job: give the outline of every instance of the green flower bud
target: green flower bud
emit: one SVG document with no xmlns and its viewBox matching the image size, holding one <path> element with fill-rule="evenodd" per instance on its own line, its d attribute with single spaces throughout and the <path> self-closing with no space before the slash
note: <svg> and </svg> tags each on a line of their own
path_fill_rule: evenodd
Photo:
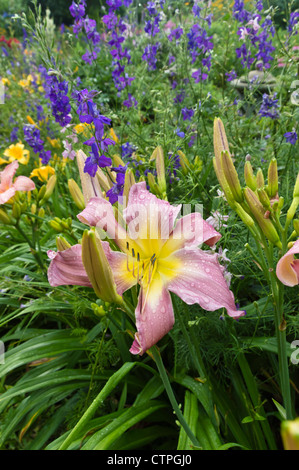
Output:
<svg viewBox="0 0 299 470">
<path fill-rule="evenodd" d="M 21 214 L 22 213 L 20 204 L 18 202 L 14 202 L 12 208 L 12 212 L 13 216 L 17 221 L 20 218 Z"/>
<path fill-rule="evenodd" d="M 294 219 L 293 222 L 294 229 L 297 235 L 299 235 L 299 219 Z"/>
<path fill-rule="evenodd" d="M 263 206 L 257 196 L 250 188 L 246 188 L 244 191 L 245 198 L 248 205 L 252 214 L 263 232 L 270 242 L 279 247 L 282 247 L 281 242 L 277 232 L 272 222 L 269 218 L 265 218 L 265 210 Z"/>
<path fill-rule="evenodd" d="M 56 183 L 57 179 L 56 175 L 52 175 L 49 179 L 46 186 L 46 190 L 42 200 L 41 199 L 41 204 L 45 203 L 51 196 L 54 190 Z"/>
<path fill-rule="evenodd" d="M 265 185 L 263 172 L 261 168 L 259 168 L 257 172 L 256 178 L 257 188 L 260 189 L 264 188 L 264 184 Z"/>
<path fill-rule="evenodd" d="M 270 210 L 271 210 L 271 205 L 269 197 L 267 193 L 264 189 L 258 189 L 258 191 L 257 191 L 259 199 L 265 209 Z"/>
<path fill-rule="evenodd" d="M 45 195 L 47 187 L 45 186 L 47 185 L 43 185 L 40 189 L 37 196 L 37 200 L 40 201 L 42 200 Z"/>
<path fill-rule="evenodd" d="M 0 223 L 7 225 L 15 225 L 15 221 L 14 220 L 11 216 L 6 213 L 6 211 L 0 208 Z"/>
<path fill-rule="evenodd" d="M 53 229 L 57 232 L 59 233 L 63 230 L 61 230 L 61 226 L 56 222 L 53 220 L 51 221 L 49 221 L 49 223 L 52 229 Z"/>
<path fill-rule="evenodd" d="M 135 178 L 132 169 L 128 169 L 125 174 L 125 178 L 123 194 L 124 208 L 126 207 L 128 200 L 129 193 L 131 188 L 135 183 Z"/>
<path fill-rule="evenodd" d="M 147 177 L 148 179 L 148 183 L 150 187 L 152 193 L 153 193 L 159 196 L 162 196 L 160 189 L 157 183 L 153 174 L 152 173 L 148 173 Z"/>
<path fill-rule="evenodd" d="M 187 175 L 190 171 L 191 173 L 191 167 L 189 162 L 187 158 L 184 153 L 180 150 L 178 150 L 177 153 L 179 156 L 180 163 L 181 169 L 184 175 Z"/>
<path fill-rule="evenodd" d="M 257 189 L 257 185 L 256 178 L 254 175 L 252 166 L 249 160 L 245 162 L 244 170 L 244 174 L 245 182 L 248 187 L 254 191 Z"/>
<path fill-rule="evenodd" d="M 85 203 L 83 194 L 80 188 L 74 179 L 69 179 L 68 182 L 68 187 L 73 200 L 78 208 L 78 209 L 82 211 L 85 207 Z"/>
<path fill-rule="evenodd" d="M 60 236 L 58 237 L 56 237 L 56 244 L 58 251 L 63 251 L 68 249 L 72 247 L 71 246 L 64 237 Z"/>
<path fill-rule="evenodd" d="M 105 302 L 122 303 L 122 298 L 117 293 L 112 271 L 105 254 L 103 247 L 102 242 L 96 238 L 95 232 L 86 230 L 83 235 L 82 242 L 82 261 L 89 279 L 97 296 Z"/>
<path fill-rule="evenodd" d="M 45 212 L 44 208 L 40 208 L 38 212 L 38 217 L 43 218 L 44 218 L 45 214 Z"/>
<path fill-rule="evenodd" d="M 299 197 L 299 173 L 298 173 L 295 184 L 293 194 L 293 198 Z"/>
<path fill-rule="evenodd" d="M 164 157 L 163 150 L 161 146 L 158 146 L 154 151 L 152 157 L 153 159 L 154 157 L 156 161 L 157 179 L 158 185 L 162 195 L 166 195 L 166 185 L 165 170 Z"/>
<path fill-rule="evenodd" d="M 270 198 L 272 198 L 276 196 L 278 192 L 278 179 L 277 160 L 273 158 L 270 163 L 268 169 L 268 182 L 267 191 Z"/>
<path fill-rule="evenodd" d="M 288 211 L 287 212 L 287 220 L 289 220 L 289 221 L 293 219 L 295 215 L 297 208 L 299 204 L 299 197 L 294 197 L 294 198 Z"/>
<path fill-rule="evenodd" d="M 238 175 L 230 155 L 226 150 L 221 153 L 221 163 L 223 172 L 232 194 L 235 201 L 241 203 L 244 201 L 242 190 L 238 176 Z"/>
</svg>

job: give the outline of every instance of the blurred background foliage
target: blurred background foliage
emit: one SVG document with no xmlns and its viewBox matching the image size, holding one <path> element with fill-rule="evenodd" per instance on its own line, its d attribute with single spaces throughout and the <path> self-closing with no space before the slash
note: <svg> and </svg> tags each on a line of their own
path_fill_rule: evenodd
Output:
<svg viewBox="0 0 299 470">
<path fill-rule="evenodd" d="M 68 6 L 71 4 L 71 0 L 39 0 L 38 2 L 44 11 L 48 8 L 51 12 L 56 25 L 61 25 L 62 23 L 66 25 L 72 24 L 72 18 L 69 12 Z M 276 24 L 282 27 L 286 25 L 285 18 L 289 18 L 290 12 L 299 8 L 299 0 L 294 0 L 291 4 L 285 0 L 263 0 L 264 8 L 266 8 L 271 6 L 277 9 L 274 18 Z M 0 5 L 0 27 L 4 17 L 7 22 L 7 17 L 17 13 L 19 14 L 28 10 L 32 4 L 31 0 L 1 0 Z M 108 9 L 104 0 L 87 0 L 87 12 L 88 16 L 98 20 L 102 9 Z M 146 4 L 148 0 L 138 0 L 138 4 Z M 174 5 L 179 7 L 180 3 L 175 0 L 173 0 Z"/>
</svg>

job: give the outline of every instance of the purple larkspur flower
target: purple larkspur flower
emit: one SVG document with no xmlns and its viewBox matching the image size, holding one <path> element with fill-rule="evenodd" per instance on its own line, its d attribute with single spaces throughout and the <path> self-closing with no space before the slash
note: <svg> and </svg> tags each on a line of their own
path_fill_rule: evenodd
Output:
<svg viewBox="0 0 299 470">
<path fill-rule="evenodd" d="M 276 99 L 276 93 L 274 93 L 273 97 L 265 93 L 264 95 L 263 93 L 263 99 L 262 104 L 260 108 L 259 113 L 262 117 L 270 117 L 271 119 L 275 119 L 279 118 L 279 114 L 278 110 L 279 106 L 278 99 Z"/>
<path fill-rule="evenodd" d="M 183 138 L 185 137 L 185 133 L 183 131 L 182 132 L 180 128 L 177 128 L 175 131 L 178 137 Z"/>
<path fill-rule="evenodd" d="M 112 162 L 110 158 L 105 156 L 106 155 L 101 155 L 100 156 L 98 147 L 96 143 L 93 143 L 91 146 L 90 156 L 86 159 L 84 168 L 84 172 L 88 173 L 90 176 L 94 177 L 98 168 L 99 167 L 103 168 L 104 167 L 111 166 Z"/>
<path fill-rule="evenodd" d="M 191 120 L 194 115 L 194 110 L 192 109 L 193 108 L 189 109 L 185 107 L 185 108 L 182 109 L 182 112 L 183 120 Z"/>
<path fill-rule="evenodd" d="M 287 132 L 284 135 L 285 139 L 286 137 L 286 142 L 292 144 L 290 145 L 295 145 L 296 142 L 298 137 L 294 129 L 293 131 Z"/>
<path fill-rule="evenodd" d="M 227 76 L 227 81 L 231 81 L 235 79 L 236 77 L 237 79 L 237 75 L 235 71 L 236 70 L 232 70 L 232 71 L 225 73 L 226 78 Z"/>
<path fill-rule="evenodd" d="M 157 58 L 156 57 L 158 51 L 160 47 L 160 43 L 157 43 L 153 45 L 151 44 L 147 45 L 144 50 L 144 54 L 142 55 L 142 59 L 147 62 L 148 66 L 148 70 L 152 71 L 156 69 Z"/>
<path fill-rule="evenodd" d="M 134 107 L 137 108 L 138 103 L 137 101 L 131 93 L 128 93 L 128 97 L 127 99 L 123 101 L 123 105 L 128 108 Z"/>
</svg>

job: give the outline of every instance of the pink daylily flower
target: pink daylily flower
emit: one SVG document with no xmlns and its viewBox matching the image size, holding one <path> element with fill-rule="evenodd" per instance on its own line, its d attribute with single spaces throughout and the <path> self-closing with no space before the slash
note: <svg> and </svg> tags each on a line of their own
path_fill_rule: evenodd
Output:
<svg viewBox="0 0 299 470">
<path fill-rule="evenodd" d="M 135 312 L 137 332 L 130 353 L 141 355 L 171 330 L 174 324 L 174 315 L 170 292 L 174 293 L 189 305 L 197 303 L 206 310 L 213 311 L 224 307 L 230 317 L 239 318 L 246 313 L 236 308 L 233 293 L 229 290 L 223 274 L 224 269 L 219 263 L 217 254 L 202 250 L 198 247 L 202 242 L 212 247 L 221 238 L 220 234 L 202 218 L 201 214 L 197 212 L 186 215 L 175 222 L 181 208 L 159 199 L 147 190 L 145 181 L 132 185 L 129 195 L 127 206 L 123 214 L 127 229 L 120 225 L 114 215 L 113 206 L 103 198 L 91 198 L 85 209 L 78 215 L 79 221 L 105 231 L 108 237 L 112 238 L 121 251 L 112 251 L 107 241 L 102 242 L 105 254 L 113 272 L 117 293 L 121 295 L 136 284 L 140 285 L 138 302 Z M 81 246 L 77 245 L 62 252 L 50 252 L 49 255 L 52 259 L 48 273 L 49 282 L 52 286 L 73 284 L 91 286 L 84 268 L 81 256 Z"/>
<path fill-rule="evenodd" d="M 13 161 L 13 162 L 6 166 L 4 170 L 0 172 L 0 205 L 7 203 L 15 194 L 18 191 L 31 191 L 35 189 L 35 185 L 32 180 L 24 176 L 19 176 L 13 181 L 14 176 L 18 168 L 19 164 L 17 160 Z"/>
<path fill-rule="evenodd" d="M 299 259 L 295 259 L 294 255 L 299 253 L 299 238 L 294 244 L 290 250 L 281 258 L 277 264 L 276 270 L 276 274 L 278 278 L 281 282 L 287 286 L 292 287 L 299 284 Z"/>
</svg>

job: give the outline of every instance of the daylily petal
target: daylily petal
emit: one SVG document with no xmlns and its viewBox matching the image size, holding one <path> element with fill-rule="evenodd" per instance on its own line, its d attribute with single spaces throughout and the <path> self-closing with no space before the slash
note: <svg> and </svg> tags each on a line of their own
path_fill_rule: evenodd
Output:
<svg viewBox="0 0 299 470">
<path fill-rule="evenodd" d="M 18 168 L 19 164 L 17 160 L 14 161 L 8 165 L 6 167 L 1 173 L 0 171 L 0 182 L 1 180 L 0 187 L 0 192 L 3 192 L 8 189 L 12 186 L 13 178 Z"/>
<path fill-rule="evenodd" d="M 211 254 L 198 249 L 181 249 L 173 255 L 179 258 L 182 262 L 175 278 L 168 284 L 168 289 L 180 297 L 187 305 L 197 303 L 204 309 L 208 311 L 214 311 L 223 307 L 226 308 L 228 315 L 235 318 L 245 315 L 245 312 L 237 310 L 235 303 L 233 294 L 229 289 L 223 275 L 224 268 L 217 262 L 217 254 Z"/>
<path fill-rule="evenodd" d="M 169 237 L 169 239 L 165 244 L 163 248 L 163 253 L 165 256 L 179 249 L 197 247 L 203 243 L 212 246 L 221 238 L 221 234 L 215 230 L 212 226 L 205 221 L 199 212 L 193 212 L 183 217 L 178 220 L 175 227 Z"/>
<path fill-rule="evenodd" d="M 133 276 L 132 272 L 129 272 L 127 268 L 127 255 L 121 252 L 111 250 L 108 242 L 102 242 L 103 244 L 106 256 L 113 273 L 114 280 L 116 285 L 117 293 L 121 295 L 137 283 L 137 279 Z"/>
<path fill-rule="evenodd" d="M 2 193 L 0 191 L 0 205 L 7 203 L 11 198 L 15 195 L 16 191 L 14 187 L 12 187 Z"/>
<path fill-rule="evenodd" d="M 107 200 L 100 198 L 91 198 L 88 203 L 85 209 L 77 216 L 80 221 L 90 226 L 95 226 L 103 230 L 107 233 L 107 236 L 116 241 L 116 242 L 121 249 L 125 250 L 126 244 L 127 235 L 126 231 L 117 221 L 114 214 L 113 207 Z"/>
<path fill-rule="evenodd" d="M 79 243 L 66 250 L 56 252 L 52 250 L 48 250 L 48 257 L 52 260 L 48 269 L 48 279 L 51 286 L 70 285 L 75 285 L 91 287 L 92 286 L 89 280 L 82 261 L 82 246 Z"/>
<path fill-rule="evenodd" d="M 31 191 L 35 189 L 35 183 L 31 180 L 28 178 L 24 176 L 20 176 L 16 178 L 13 184 L 13 185 L 17 192 L 18 191 Z"/>
<path fill-rule="evenodd" d="M 148 290 L 141 288 L 137 307 L 135 311 L 137 332 L 135 336 L 135 339 L 130 350 L 132 354 L 142 354 L 156 343 L 172 329 L 174 322 L 174 317 L 171 297 L 169 293 L 162 284 L 160 279 L 154 279 Z"/>
<path fill-rule="evenodd" d="M 130 190 L 129 194 L 127 207 L 124 211 L 124 218 L 128 226 L 128 232 L 130 237 L 134 240 L 139 239 L 143 249 L 145 257 L 149 256 L 154 253 L 158 254 L 165 242 L 169 237 L 170 232 L 172 231 L 175 220 L 181 209 L 181 205 L 177 206 L 173 206 L 166 201 L 158 199 L 155 195 L 151 194 L 146 188 L 146 182 L 141 182 L 133 185 Z"/>
<path fill-rule="evenodd" d="M 284 284 L 290 287 L 292 287 L 299 284 L 299 260 L 294 259 L 294 254 L 299 254 L 299 238 L 294 244 L 292 248 L 281 258 L 277 264 L 276 270 L 276 274 L 279 280 Z"/>
</svg>

